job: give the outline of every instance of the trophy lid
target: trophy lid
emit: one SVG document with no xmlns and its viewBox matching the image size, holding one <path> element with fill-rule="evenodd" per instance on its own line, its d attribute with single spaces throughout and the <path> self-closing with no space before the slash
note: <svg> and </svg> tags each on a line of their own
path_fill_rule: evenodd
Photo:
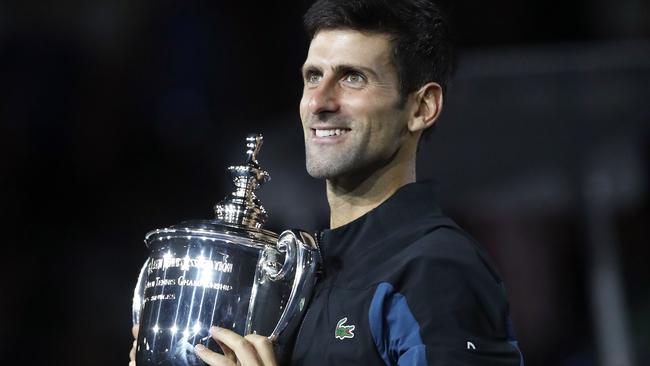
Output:
<svg viewBox="0 0 650 366">
<path fill-rule="evenodd" d="M 263 141 L 262 134 L 251 134 L 246 137 L 246 159 L 244 164 L 227 167 L 232 178 L 235 190 L 214 206 L 216 218 L 212 220 L 195 220 L 185 221 L 167 228 L 154 230 L 148 233 L 144 239 L 148 247 L 151 242 L 165 238 L 195 236 L 206 237 L 233 238 L 237 237 L 250 239 L 252 247 L 275 242 L 278 238 L 276 233 L 263 229 L 268 216 L 266 211 L 254 193 L 261 185 L 270 180 L 269 174 L 258 165 L 257 157 Z"/>
<path fill-rule="evenodd" d="M 232 166 L 228 168 L 235 186 L 235 190 L 228 196 L 214 207 L 216 219 L 224 224 L 257 229 L 261 229 L 268 217 L 267 213 L 259 200 L 254 193 L 260 186 L 270 180 L 269 174 L 259 166 L 257 159 L 258 154 L 263 142 L 263 138 L 261 134 L 251 134 L 246 137 L 246 161 L 244 165 Z"/>
</svg>

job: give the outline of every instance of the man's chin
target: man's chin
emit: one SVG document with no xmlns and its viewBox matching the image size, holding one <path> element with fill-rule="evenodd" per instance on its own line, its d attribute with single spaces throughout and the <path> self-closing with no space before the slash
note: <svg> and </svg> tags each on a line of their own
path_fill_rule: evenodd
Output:
<svg viewBox="0 0 650 366">
<path fill-rule="evenodd" d="M 326 166 L 316 166 L 307 164 L 306 169 L 308 174 L 312 177 L 316 179 L 334 179 L 340 176 L 342 173 L 338 167 Z"/>
<path fill-rule="evenodd" d="M 332 179 L 332 176 L 327 172 L 323 172 L 325 171 L 311 169 L 307 168 L 307 172 L 312 178 L 319 179 Z"/>
</svg>

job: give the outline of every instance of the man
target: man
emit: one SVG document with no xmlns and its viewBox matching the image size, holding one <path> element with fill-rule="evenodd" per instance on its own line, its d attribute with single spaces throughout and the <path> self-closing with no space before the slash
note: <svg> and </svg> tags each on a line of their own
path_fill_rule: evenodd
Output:
<svg viewBox="0 0 650 366">
<path fill-rule="evenodd" d="M 304 18 L 311 41 L 307 58 L 302 69 L 304 88 L 300 111 L 305 139 L 307 171 L 314 177 L 325 179 L 330 210 L 330 229 L 319 234 L 325 272 L 319 280 L 293 349 L 291 365 L 467 365 L 523 365 L 512 330 L 502 283 L 482 249 L 451 220 L 443 216 L 435 202 L 434 190 L 428 183 L 415 183 L 416 153 L 422 134 L 434 125 L 441 113 L 445 88 L 451 72 L 451 52 L 445 19 L 435 4 L 422 0 L 319 0 L 311 7 Z M 224 356 L 198 346 L 196 354 L 210 365 L 277 365 L 271 344 L 265 337 L 254 335 L 242 337 L 228 330 L 212 328 L 212 337 L 223 345 Z"/>
</svg>

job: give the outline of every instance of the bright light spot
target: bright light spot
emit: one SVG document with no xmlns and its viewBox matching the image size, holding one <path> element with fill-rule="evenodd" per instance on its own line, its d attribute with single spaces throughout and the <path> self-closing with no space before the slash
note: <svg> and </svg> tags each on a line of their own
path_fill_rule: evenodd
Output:
<svg viewBox="0 0 650 366">
<path fill-rule="evenodd" d="M 177 326 L 175 325 L 170 329 L 171 331 L 171 332 L 175 334 L 178 330 Z"/>
<path fill-rule="evenodd" d="M 206 284 L 210 282 L 212 282 L 214 273 L 212 270 L 206 269 L 201 272 L 201 283 Z"/>
<path fill-rule="evenodd" d="M 201 326 L 200 322 L 197 321 L 194 326 L 193 329 L 193 330 L 195 334 L 199 332 L 201 330 Z"/>
<path fill-rule="evenodd" d="M 159 327 L 157 323 L 153 328 L 153 330 L 156 334 L 158 332 L 160 328 Z"/>
<path fill-rule="evenodd" d="M 186 328 L 183 332 L 183 336 L 187 338 L 188 336 L 189 338 L 189 330 Z"/>
</svg>

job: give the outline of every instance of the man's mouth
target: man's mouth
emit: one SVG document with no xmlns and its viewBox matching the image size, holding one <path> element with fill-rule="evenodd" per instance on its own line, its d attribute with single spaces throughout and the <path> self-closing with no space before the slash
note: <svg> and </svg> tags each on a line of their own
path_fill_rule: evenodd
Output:
<svg viewBox="0 0 650 366">
<path fill-rule="evenodd" d="M 313 130 L 316 137 L 322 137 L 339 136 L 343 135 L 350 131 L 350 129 L 342 128 L 339 128 L 335 129 L 311 129 Z"/>
</svg>

